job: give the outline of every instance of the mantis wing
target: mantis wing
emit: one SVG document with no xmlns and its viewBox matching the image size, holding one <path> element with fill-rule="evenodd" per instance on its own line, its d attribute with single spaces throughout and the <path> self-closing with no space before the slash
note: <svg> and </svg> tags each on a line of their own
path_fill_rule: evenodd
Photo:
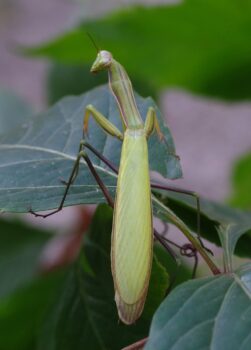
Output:
<svg viewBox="0 0 251 350">
<path fill-rule="evenodd" d="M 143 309 L 147 293 L 151 270 L 152 258 L 153 231 L 152 218 L 151 197 L 148 158 L 147 140 L 143 130 L 128 130 L 125 132 L 122 150 L 118 180 L 113 222 L 112 243 L 111 259 L 112 261 L 112 270 L 115 288 L 115 298 L 119 314 L 124 323 L 131 324 L 140 316 Z"/>
</svg>

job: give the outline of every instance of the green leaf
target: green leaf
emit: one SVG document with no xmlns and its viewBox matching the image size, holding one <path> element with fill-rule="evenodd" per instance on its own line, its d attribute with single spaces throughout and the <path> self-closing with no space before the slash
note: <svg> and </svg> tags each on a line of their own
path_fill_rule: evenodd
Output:
<svg viewBox="0 0 251 350">
<path fill-rule="evenodd" d="M 94 350 L 99 349 L 103 349 L 116 350 L 120 348 L 144 337 L 148 334 L 151 317 L 163 298 L 167 287 L 168 280 L 166 271 L 155 258 L 153 263 L 153 267 L 147 301 L 144 312 L 140 319 L 133 326 L 129 327 L 118 322 L 118 315 L 114 299 L 114 290 L 111 272 L 110 255 L 110 247 L 112 220 L 112 210 L 104 204 L 97 209 L 90 231 L 84 243 L 84 249 L 75 265 L 69 274 L 54 306 L 49 312 L 42 331 L 39 344 L 39 349 L 56 350 L 81 349 L 85 348 Z"/>
<path fill-rule="evenodd" d="M 167 250 L 163 248 L 163 246 L 158 243 L 156 244 L 155 242 L 154 251 L 158 258 L 158 260 L 166 269 L 167 270 L 170 277 L 170 281 L 172 288 L 190 279 L 191 279 L 192 273 L 192 268 L 186 264 L 180 259 L 180 255 L 179 257 L 178 255 L 176 261 L 167 251 Z"/>
<path fill-rule="evenodd" d="M 90 32 L 102 48 L 110 50 L 114 55 L 126 68 L 131 76 L 136 76 L 148 81 L 158 88 L 176 86 L 209 95 L 231 99 L 245 99 L 251 97 L 250 43 L 251 39 L 251 5 L 250 1 L 241 2 L 237 0 L 207 0 L 203 1 L 195 0 L 186 0 L 181 3 L 154 7 L 133 7 L 107 16 L 101 19 L 86 22 L 48 43 L 26 50 L 30 54 L 34 56 L 45 56 L 61 62 L 75 64 L 92 63 L 94 51 L 86 32 Z"/>
<path fill-rule="evenodd" d="M 233 270 L 233 258 L 234 252 L 237 242 L 241 236 L 250 231 L 251 227 L 249 223 L 249 225 L 241 224 L 230 224 L 223 226 L 223 225 L 219 227 L 218 232 L 223 250 L 224 258 L 224 262 L 225 268 L 227 272 L 232 272 Z"/>
<path fill-rule="evenodd" d="M 0 89 L 0 135 L 4 135 L 16 127 L 20 126 L 20 124 L 23 128 L 28 120 L 32 113 L 32 108 L 24 100 L 10 92 L 1 88 Z"/>
<path fill-rule="evenodd" d="M 63 272 L 46 276 L 42 276 L 39 272 L 39 258 L 44 247 L 51 236 L 48 232 L 32 228 L 25 224 L 16 220 L 5 220 L 1 219 L 0 222 L 0 319 L 0 350 L 33 350 L 37 334 L 45 309 L 49 304 L 62 279 Z"/>
<path fill-rule="evenodd" d="M 251 183 L 250 179 L 251 169 L 251 154 L 249 153 L 242 157 L 238 160 L 233 169 L 232 179 L 233 187 L 233 192 L 232 196 L 229 201 L 231 205 L 239 207 L 245 209 L 251 209 L 251 195 L 250 197 L 251 189 Z"/>
<path fill-rule="evenodd" d="M 51 302 L 55 297 L 55 293 L 58 291 L 59 287 L 62 283 L 62 273 L 53 274 L 53 275 L 35 278 L 22 288 L 4 299 L 1 299 L 0 306 L 0 337 L 1 341 L 0 348 L 2 350 L 34 350 L 37 338 L 37 334 L 42 324 L 42 320 L 46 309 L 50 306 Z"/>
<path fill-rule="evenodd" d="M 86 105 L 91 103 L 111 121 L 121 128 L 117 105 L 107 86 L 102 86 L 80 96 L 64 98 L 46 112 L 30 122 L 25 129 L 19 129 L 0 138 L 0 160 L 1 164 L 0 183 L 0 208 L 7 211 L 26 212 L 31 208 L 36 211 L 56 208 L 61 200 L 66 186 L 59 179 L 68 179 L 74 164 L 82 135 L 84 109 Z M 164 126 L 159 110 L 157 110 L 160 126 L 165 135 L 166 143 L 160 143 L 155 133 L 149 140 L 149 156 L 150 168 L 170 178 L 176 178 L 181 176 L 181 170 L 178 158 L 175 154 L 174 144 L 169 129 Z M 72 186 L 66 201 L 65 205 L 71 205 L 89 203 L 97 203 L 105 201 L 102 193 L 86 165 L 83 161 L 80 167 L 79 176 Z M 120 157 L 121 142 L 108 136 L 91 118 L 89 128 L 89 136 L 88 140 L 92 146 L 118 166 Z M 95 156 L 90 156 L 99 174 L 112 193 L 114 193 L 116 182 L 116 176 L 112 173 Z M 151 98 L 143 99 L 137 95 L 137 103 L 142 116 L 145 117 L 149 106 L 157 108 Z"/>
<path fill-rule="evenodd" d="M 17 221 L 10 221 L 0 220 L 0 279 L 1 280 L 0 287 L 0 299 L 6 297 L 32 280 L 38 273 L 39 256 L 46 243 L 51 236 L 49 233 L 29 227 L 29 226 Z"/>
<path fill-rule="evenodd" d="M 47 82 L 47 97 L 49 104 L 54 103 L 65 96 L 70 95 L 76 95 L 81 94 L 101 84 L 105 84 L 107 81 L 107 72 L 101 72 L 97 75 L 90 74 L 90 65 L 70 65 L 59 63 L 54 63 L 50 68 L 48 73 Z M 132 78 L 132 84 L 135 90 L 139 92 L 143 96 L 149 96 L 156 97 L 156 92 L 154 88 L 148 82 Z"/>
<path fill-rule="evenodd" d="M 55 63 L 50 66 L 47 78 L 47 98 L 50 105 L 56 102 L 60 99 L 68 95 L 77 95 L 82 94 L 95 87 L 101 84 L 105 84 L 107 81 L 107 74 L 103 74 L 95 75 L 90 74 L 90 67 L 87 65 L 67 65 L 60 63 Z"/>
<path fill-rule="evenodd" d="M 155 314 L 152 323 L 150 331 L 149 340 L 145 348 L 147 350 L 155 349 L 162 350 L 170 349 L 183 350 L 213 349 L 218 350 L 226 349 L 231 350 L 249 350 L 251 346 L 251 338 L 250 334 L 251 324 L 251 263 L 243 266 L 233 274 L 193 280 L 186 282 L 175 289 L 163 302 Z"/>
</svg>

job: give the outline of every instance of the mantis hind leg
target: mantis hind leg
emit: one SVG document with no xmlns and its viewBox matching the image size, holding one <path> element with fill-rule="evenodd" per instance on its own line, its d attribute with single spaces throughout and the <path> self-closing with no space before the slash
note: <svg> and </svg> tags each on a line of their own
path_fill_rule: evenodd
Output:
<svg viewBox="0 0 251 350">
<path fill-rule="evenodd" d="M 163 190 L 168 191 L 185 194 L 191 196 L 196 199 L 197 215 L 197 237 L 202 247 L 211 254 L 213 255 L 213 253 L 210 249 L 205 246 L 202 240 L 201 235 L 201 210 L 200 199 L 199 195 L 195 192 L 184 189 L 174 188 L 176 187 L 170 187 L 165 185 L 157 184 L 151 184 L 151 187 L 154 188 Z"/>
<path fill-rule="evenodd" d="M 170 245 L 172 245 L 177 248 L 179 249 L 180 255 L 184 256 L 188 258 L 194 258 L 194 262 L 192 272 L 192 278 L 195 278 L 196 273 L 198 265 L 198 253 L 191 243 L 186 243 L 182 245 L 180 245 L 167 238 L 166 235 L 168 228 L 168 224 L 165 222 L 163 222 L 164 226 L 164 231 L 160 233 L 155 230 L 154 231 L 154 235 L 155 237 L 160 243 L 168 252 L 175 262 L 177 267 L 176 270 L 177 271 L 181 264 L 181 262 L 178 256 L 174 250 L 172 249 Z M 172 282 L 170 283 L 170 287 L 174 284 L 176 277 L 176 275 L 175 275 Z"/>
</svg>

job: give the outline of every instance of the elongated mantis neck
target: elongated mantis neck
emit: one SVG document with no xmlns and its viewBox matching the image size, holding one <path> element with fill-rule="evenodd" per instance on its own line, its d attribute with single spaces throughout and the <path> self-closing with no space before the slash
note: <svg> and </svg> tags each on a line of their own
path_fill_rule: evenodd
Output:
<svg viewBox="0 0 251 350">
<path fill-rule="evenodd" d="M 133 129 L 140 129 L 144 127 L 143 121 L 138 110 L 135 99 L 133 91 L 131 82 L 123 66 L 119 64 L 116 60 L 112 59 L 112 61 L 108 70 L 109 82 L 110 87 L 117 101 L 120 111 L 123 122 L 126 128 Z"/>
</svg>

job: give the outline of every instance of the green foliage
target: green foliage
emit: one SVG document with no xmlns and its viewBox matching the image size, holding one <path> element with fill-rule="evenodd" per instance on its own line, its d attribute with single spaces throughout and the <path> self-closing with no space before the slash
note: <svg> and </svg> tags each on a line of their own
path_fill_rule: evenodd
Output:
<svg viewBox="0 0 251 350">
<path fill-rule="evenodd" d="M 250 197 L 251 189 L 251 183 L 250 179 L 251 169 L 251 153 L 245 155 L 240 159 L 236 163 L 233 170 L 232 180 L 233 186 L 233 192 L 232 196 L 229 201 L 232 205 L 241 208 L 250 210 L 251 206 L 251 195 Z"/>
<path fill-rule="evenodd" d="M 251 296 L 251 285 L 250 280 L 251 268 L 251 264 L 247 264 L 231 275 L 226 275 L 199 279 L 187 282 L 181 285 L 170 294 L 161 305 L 154 316 L 150 331 L 149 340 L 144 350 L 151 350 L 153 349 L 164 350 L 173 348 L 178 350 L 191 349 L 195 350 L 202 349 L 212 349 L 246 350 L 250 349 L 251 343 L 250 333 L 251 323 L 251 314 L 250 310 Z"/>
<path fill-rule="evenodd" d="M 90 74 L 90 69 L 89 65 L 73 65 L 58 63 L 54 63 L 50 68 L 48 73 L 47 86 L 47 97 L 49 104 L 53 104 L 61 98 L 68 95 L 77 95 L 82 94 L 87 91 L 99 85 L 107 83 L 107 73 L 102 71 L 100 75 L 95 75 Z M 154 98 L 156 97 L 156 92 L 152 85 L 148 82 L 137 79 L 132 79 L 132 83 L 135 90 L 139 92 L 143 96 L 150 96 Z"/>
<path fill-rule="evenodd" d="M 237 244 L 235 253 L 241 256 L 245 256 L 250 257 L 251 253 L 250 247 L 251 245 L 251 219 L 250 212 L 231 208 L 225 205 L 201 198 L 201 233 L 206 239 L 220 246 L 222 243 L 219 237 L 219 231 L 216 229 L 220 226 L 225 227 L 229 225 L 241 229 L 242 234 L 246 234 L 240 238 Z M 161 193 L 161 201 L 179 217 L 192 231 L 196 231 L 197 227 L 197 208 L 195 200 L 189 196 L 181 194 L 169 192 L 168 193 L 161 191 L 158 192 Z M 155 207 L 155 212 L 160 218 L 166 220 L 164 215 L 157 213 L 159 207 Z"/>
<path fill-rule="evenodd" d="M 53 307 L 49 310 L 47 318 L 44 321 L 44 326 L 40 338 L 38 349 L 58 350 L 75 349 L 88 349 L 97 350 L 102 349 L 117 350 L 127 345 L 144 337 L 148 334 L 150 322 L 154 312 L 164 297 L 168 284 L 168 276 L 165 269 L 155 257 L 153 265 L 148 296 L 144 312 L 139 321 L 131 327 L 119 323 L 114 297 L 113 283 L 111 274 L 110 251 L 111 232 L 112 222 L 112 210 L 104 204 L 97 209 L 89 232 L 84 243 L 84 248 L 79 258 L 75 264 L 71 269 Z"/>
<path fill-rule="evenodd" d="M 76 28 L 60 36 L 52 41 L 33 48 L 24 50 L 34 57 L 46 57 L 63 63 L 76 64 L 91 63 L 94 55 L 94 49 L 86 33 L 86 29 L 94 36 L 101 48 L 110 50 L 115 56 L 127 69 L 130 76 L 138 77 L 144 81 L 148 81 L 157 89 L 176 86 L 191 90 L 198 93 L 230 99 L 243 99 L 250 98 L 251 94 L 250 48 L 251 34 L 251 1 L 227 0 L 185 0 L 180 4 L 154 7 L 152 8 L 136 7 L 109 15 L 104 18 L 83 23 Z"/>
<path fill-rule="evenodd" d="M 2 220 L 0 221 L 1 231 L 0 258 L 0 274 L 1 278 L 0 291 L 0 298 L 3 298 L 22 286 L 33 278 L 38 269 L 38 262 L 37 260 L 41 251 L 45 244 L 51 236 L 45 232 L 33 229 L 18 222 L 13 221 L 11 222 Z"/>
<path fill-rule="evenodd" d="M 47 93 L 49 104 L 59 101 L 47 111 L 33 118 L 31 108 L 25 102 L 5 91 L 0 90 L 0 192 L 0 210 L 14 212 L 26 212 L 32 207 L 35 211 L 57 208 L 65 188 L 60 180 L 68 178 L 75 160 L 82 133 L 82 125 L 85 106 L 91 103 L 121 129 L 116 102 L 106 85 L 91 90 L 95 85 L 107 81 L 107 75 L 92 77 L 89 73 L 89 67 L 95 55 L 85 31 L 89 31 L 103 48 L 111 50 L 132 76 L 133 85 L 141 94 L 154 96 L 163 87 L 181 87 L 200 93 L 231 99 L 242 99 L 251 97 L 250 43 L 251 35 L 251 2 L 236 0 L 186 0 L 180 4 L 150 8 L 136 7 L 81 24 L 76 28 L 48 43 L 26 50 L 29 55 L 47 57 L 54 61 L 48 74 Z M 251 235 L 251 213 L 202 199 L 201 205 L 202 235 L 210 241 L 222 246 L 224 262 L 227 274 L 189 281 L 192 270 L 182 264 L 179 269 L 161 245 L 155 243 L 153 265 L 147 301 L 141 318 L 131 327 L 118 322 L 110 263 L 110 250 L 112 211 L 105 205 L 99 205 L 79 256 L 73 264 L 58 272 L 42 275 L 39 271 L 39 256 L 53 235 L 12 220 L 0 220 L 0 350 L 21 350 L 120 349 L 141 339 L 150 335 L 145 349 L 156 350 L 175 348 L 182 350 L 207 348 L 238 350 L 250 349 L 251 264 L 242 265 L 234 273 L 233 254 L 250 257 Z M 164 221 L 183 225 L 193 238 L 197 229 L 196 201 L 184 195 L 155 191 L 164 207 L 153 200 L 153 213 Z M 150 168 L 164 176 L 173 179 L 181 177 L 181 169 L 171 134 L 157 109 L 159 122 L 167 142 L 160 144 L 155 134 L 149 141 Z M 103 195 L 83 161 L 78 176 L 71 188 L 64 205 L 106 202 Z M 88 142 L 117 166 L 119 165 L 121 144 L 104 133 L 91 119 Z M 232 204 L 250 209 L 250 155 L 237 166 L 234 176 L 235 192 L 231 200 Z M 90 153 L 90 159 L 113 197 L 115 193 L 116 176 L 98 159 Z M 156 106 L 151 98 L 144 99 L 137 94 L 137 104 L 144 119 L 148 106 Z M 66 95 L 76 95 L 85 92 L 83 95 L 60 98 Z M 168 288 L 173 290 L 170 295 L 166 295 Z"/>
<path fill-rule="evenodd" d="M 100 207 L 96 215 L 89 235 L 85 241 L 84 248 L 75 264 L 60 276 L 49 276 L 44 279 L 36 275 L 39 253 L 51 235 L 26 228 L 20 234 L 19 224 L 1 223 L 1 232 L 2 266 L 0 263 L 0 275 L 3 282 L 0 292 L 4 297 L 0 309 L 0 320 L 3 324 L 2 328 L 5 350 L 38 348 L 59 349 L 81 348 L 86 344 L 93 349 L 116 349 L 134 342 L 147 336 L 153 314 L 165 295 L 169 281 L 166 270 L 169 270 L 169 264 L 163 254 L 163 249 L 156 248 L 148 297 L 142 317 L 132 329 L 117 323 L 118 316 L 114 301 L 114 293 L 110 267 L 110 236 L 112 220 L 110 211 L 105 207 Z M 13 125 L 13 130 L 1 136 L 0 152 L 2 168 L 0 179 L 2 195 L 2 208 L 14 211 L 28 211 L 30 207 L 43 210 L 58 206 L 65 187 L 59 181 L 62 177 L 67 179 L 71 170 L 80 138 L 84 106 L 91 102 L 119 126 L 117 107 L 106 86 L 102 86 L 78 97 L 66 97 L 42 115 L 30 120 L 21 128 L 17 128 L 19 122 Z M 225 265 L 232 272 L 232 257 L 237 240 L 241 237 L 243 243 L 236 252 L 250 256 L 250 236 L 251 222 L 249 213 L 236 210 L 218 204 L 202 200 L 202 234 L 212 241 L 219 243 L 218 233 L 224 250 Z M 151 167 L 166 176 L 178 177 L 181 171 L 179 161 L 174 152 L 174 146 L 171 135 L 158 114 L 161 127 L 165 133 L 167 144 L 161 144 L 153 137 L 149 144 L 150 162 Z M 169 206 L 163 211 L 154 200 L 153 211 L 159 218 L 172 222 L 177 214 L 190 229 L 196 230 L 196 213 L 195 202 L 183 195 L 170 193 L 167 197 L 159 190 L 161 201 Z M 104 198 L 86 166 L 82 164 L 79 177 L 74 184 L 65 205 L 103 202 Z M 90 127 L 89 140 L 92 145 L 117 165 L 119 161 L 120 145 L 103 133 L 92 121 Z M 113 195 L 117 181 L 115 175 L 96 159 L 92 158 L 96 168 Z M 144 116 L 148 106 L 153 103 L 151 99 L 143 99 L 137 95 L 137 103 Z M 18 330 L 13 338 L 6 330 L 12 323 Z M 189 278 L 186 270 L 183 275 L 176 281 L 176 285 Z M 171 282 L 175 276 L 175 268 L 170 263 Z M 243 277 L 248 279 L 250 274 L 248 269 Z M 163 160 L 167 151 L 168 156 L 164 165 Z M 50 306 L 46 317 L 44 312 Z M 187 288 L 182 283 L 179 288 Z M 20 332 L 20 324 L 24 325 Z M 164 335 L 162 341 L 166 344 Z M 53 296 L 57 290 L 57 297 Z"/>
<path fill-rule="evenodd" d="M 1 341 L 0 346 L 0 350 L 23 350 L 34 349 L 38 333 L 41 326 L 45 309 L 49 306 L 62 279 L 63 273 L 55 273 L 48 276 L 43 276 L 39 271 L 39 257 L 46 244 L 51 237 L 49 233 L 29 227 L 18 221 L 0 220 L 0 277 L 1 281 L 0 288 L 0 337 Z"/>
<path fill-rule="evenodd" d="M 241 223 L 237 224 L 231 223 L 233 224 L 230 224 L 219 227 L 218 232 L 221 243 L 223 249 L 224 257 L 224 265 L 227 272 L 229 272 L 233 271 L 233 257 L 237 242 L 240 238 L 242 236 L 246 233 L 248 232 L 250 233 L 250 224 Z M 250 238 L 250 234 L 249 236 L 248 238 Z"/>
<path fill-rule="evenodd" d="M 102 86 L 77 97 L 68 97 L 61 100 L 46 112 L 30 121 L 25 127 L 16 129 L 0 138 L 0 161 L 2 166 L 0 176 L 0 187 L 1 191 L 0 206 L 1 210 L 16 212 L 27 212 L 31 207 L 35 210 L 45 210 L 57 207 L 66 187 L 59 179 L 68 179 L 74 163 L 82 136 L 82 128 L 85 105 L 91 103 L 106 115 L 108 119 L 121 128 L 121 123 L 118 117 L 119 113 L 114 99 L 106 86 Z M 165 135 L 166 143 L 160 143 L 156 134 L 149 140 L 149 156 L 151 169 L 156 171 L 170 178 L 176 178 L 181 176 L 181 171 L 179 160 L 175 155 L 174 144 L 169 129 L 165 127 L 159 111 L 157 110 L 160 125 Z M 104 201 L 103 195 L 97 184 L 86 165 L 82 162 L 80 169 L 80 175 L 72 187 L 67 200 L 66 205 L 90 203 L 98 203 Z M 94 121 L 90 120 L 88 140 L 92 146 L 118 166 L 120 157 L 121 142 L 106 135 L 103 131 Z M 98 172 L 107 186 L 111 187 L 111 192 L 114 192 L 116 184 L 116 176 L 107 169 L 97 157 L 90 155 Z M 145 117 L 149 106 L 156 106 L 150 98 L 144 99 L 138 96 L 137 102 L 143 117 Z"/>
</svg>

